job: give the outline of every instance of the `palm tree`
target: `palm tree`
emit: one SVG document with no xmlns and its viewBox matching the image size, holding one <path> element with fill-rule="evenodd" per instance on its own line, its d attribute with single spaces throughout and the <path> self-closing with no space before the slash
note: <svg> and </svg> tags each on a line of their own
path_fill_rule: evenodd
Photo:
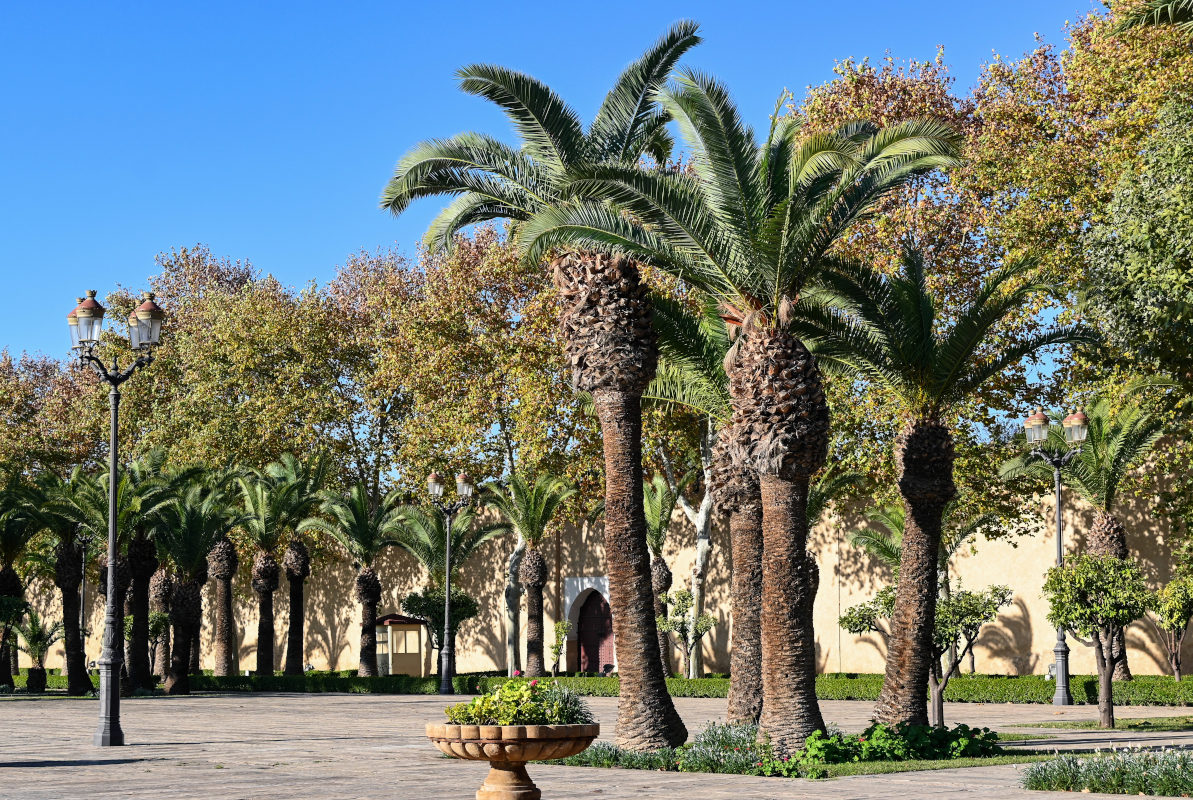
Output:
<svg viewBox="0 0 1193 800">
<path fill-rule="evenodd" d="M 156 535 L 157 545 L 168 557 L 173 568 L 174 577 L 170 608 L 173 644 L 169 675 L 166 681 L 166 689 L 169 694 L 188 694 L 192 657 L 191 650 L 196 630 L 201 624 L 201 590 L 208 577 L 208 555 L 218 542 L 225 538 L 229 532 L 246 521 L 247 517 L 234 507 L 223 488 L 201 480 L 195 482 L 164 511 L 165 523 L 160 526 Z"/>
<path fill-rule="evenodd" d="M 399 522 L 396 538 L 398 546 L 415 557 L 427 572 L 428 587 L 433 591 L 443 592 L 445 575 L 447 534 L 444 516 L 437 508 L 428 512 L 416 506 L 404 506 L 398 510 Z M 510 531 L 512 526 L 506 522 L 488 523 L 476 526 L 477 513 L 474 508 L 466 508 L 451 517 L 450 544 L 452 589 L 451 602 L 455 602 L 458 575 L 463 566 L 476 552 L 480 545 Z M 453 609 L 451 635 L 453 642 L 460 621 Z M 453 662 L 451 666 L 454 675 L 455 667 Z M 438 636 L 439 632 L 434 630 L 433 635 Z"/>
<path fill-rule="evenodd" d="M 252 587 L 258 597 L 260 611 L 258 623 L 257 672 L 261 674 L 273 674 L 275 662 L 274 645 L 275 635 L 273 596 L 279 585 L 280 568 L 275 553 L 286 534 L 296 534 L 297 529 L 319 503 L 320 497 L 313 488 L 316 478 L 321 481 L 326 473 L 320 458 L 310 465 L 301 466 L 291 457 L 270 465 L 264 470 L 252 470 L 237 479 L 249 518 L 244 527 L 247 537 L 257 549 L 252 570 Z M 298 675 L 302 673 L 302 632 L 303 620 L 302 573 L 304 568 L 309 575 L 309 556 L 305 556 L 305 546 L 300 546 L 291 558 L 291 628 L 299 638 L 297 645 L 291 640 L 289 652 L 297 654 Z"/>
<path fill-rule="evenodd" d="M 526 592 L 527 622 L 526 675 L 539 678 L 546 674 L 544 659 L 543 590 L 547 580 L 547 565 L 539 547 L 548 534 L 551 520 L 563 502 L 576 494 L 576 490 L 570 486 L 565 479 L 550 475 L 541 475 L 531 484 L 522 476 L 514 474 L 505 485 L 498 483 L 486 484 L 483 502 L 499 510 L 512 528 L 526 544 L 526 551 L 522 559 L 519 578 Z"/>
<path fill-rule="evenodd" d="M 0 491 L 0 601 L 7 598 L 11 607 L 24 603 L 24 585 L 15 567 L 23 562 L 30 543 L 39 530 L 36 520 L 27 507 L 24 489 L 14 477 Z M 15 647 L 10 641 L 9 624 L 4 624 L 3 636 L 0 636 L 0 685 L 14 686 L 12 672 L 14 661 Z"/>
<path fill-rule="evenodd" d="M 23 643 L 20 647 L 31 659 L 32 665 L 28 672 L 27 681 L 27 690 L 34 694 L 44 691 L 46 683 L 45 661 L 50 649 L 62 636 L 64 625 L 60 622 L 46 624 L 34 608 L 28 607 L 26 621 L 14 626 Z"/>
<path fill-rule="evenodd" d="M 649 295 L 631 259 L 564 247 L 554 253 L 550 268 L 561 299 L 560 331 L 576 390 L 592 394 L 603 433 L 608 514 L 604 528 L 610 597 L 621 678 L 617 743 L 631 749 L 654 749 L 683 743 L 687 732 L 672 703 L 656 658 L 650 657 L 656 637 L 641 495 L 641 397 L 654 372 L 656 359 Z M 426 239 L 432 250 L 448 247 L 457 231 L 492 218 L 520 222 L 569 201 L 572 181 L 590 166 L 603 163 L 633 165 L 646 153 L 662 164 L 671 148 L 666 115 L 657 108 L 652 98 L 683 54 L 699 41 L 694 23 L 681 21 L 621 74 L 586 132 L 577 114 L 547 86 L 525 74 L 490 65 L 474 65 L 458 71 L 462 90 L 496 102 L 511 119 L 522 142 L 518 149 L 478 133 L 421 143 L 402 158 L 382 197 L 382 207 L 400 215 L 414 199 L 432 195 L 458 196 L 430 225 Z M 539 264 L 547 255 L 541 251 L 531 261 Z"/>
<path fill-rule="evenodd" d="M 900 565 L 884 684 L 876 709 L 876 720 L 886 723 L 928 724 L 927 699 L 937 592 L 937 573 L 944 511 L 956 494 L 953 478 L 954 440 L 946 420 L 960 404 L 977 394 L 985 382 L 1012 365 L 1050 345 L 1091 340 L 1081 327 L 1057 327 L 1003 347 L 992 341 L 995 328 L 1031 298 L 1050 289 L 1031 278 L 1037 267 L 1031 259 L 1021 259 L 996 270 L 945 326 L 938 320 L 936 299 L 928 289 L 923 255 L 910 247 L 903 248 L 900 273 L 890 278 L 865 265 L 838 262 L 835 272 L 822 276 L 825 285 L 800 310 L 792 330 L 810 344 L 822 364 L 870 382 L 895 400 L 905 421 L 896 443 L 899 486 L 906 513 Z"/>
<path fill-rule="evenodd" d="M 830 424 L 816 361 L 786 325 L 805 285 L 826 267 L 826 253 L 854 222 L 873 210 L 876 201 L 920 174 L 956 162 L 957 136 L 941 122 L 916 120 L 882 129 L 856 122 L 830 133 L 800 137 L 800 123 L 782 114 L 780 98 L 767 140 L 759 145 L 723 86 L 708 76 L 684 71 L 673 88 L 659 93 L 659 103 L 678 123 L 692 155 L 690 171 L 655 174 L 634 166 L 603 164 L 587 166 L 571 186 L 584 200 L 541 211 L 518 229 L 519 246 L 533 259 L 564 245 L 617 251 L 683 278 L 704 293 L 733 329 L 740 331 L 727 360 L 733 416 L 732 462 L 759 472 L 763 512 L 762 643 L 764 706 L 760 724 L 780 754 L 800 749 L 809 733 L 825 729 L 815 695 L 815 645 L 811 610 L 818 583 L 818 568 L 806 549 L 806 499 L 810 478 L 825 463 Z"/>
<path fill-rule="evenodd" d="M 643 481 L 644 508 L 647 530 L 647 544 L 651 559 L 652 589 L 654 593 L 654 610 L 657 618 L 667 618 L 667 596 L 673 581 L 672 573 L 664 560 L 664 549 L 671 519 L 678 501 L 677 492 L 673 492 L 665 476 L 655 474 L 651 481 Z M 670 644 L 666 632 L 660 629 L 658 633 L 658 652 L 665 674 L 670 675 Z M 679 492 L 695 477 L 690 471 L 680 482 Z"/>
<path fill-rule="evenodd" d="M 49 472 L 39 475 L 29 499 L 29 506 L 43 532 L 46 555 L 45 572 L 60 592 L 63 617 L 63 642 L 68 694 L 77 696 L 89 693 L 94 688 L 86 668 L 86 658 L 82 636 L 80 591 L 87 557 L 88 543 L 81 534 L 79 525 L 54 513 L 51 509 L 62 497 L 84 482 L 92 480 L 81 468 L 76 468 L 66 481 Z"/>
<path fill-rule="evenodd" d="M 1119 490 L 1130 470 L 1142 463 L 1164 432 L 1163 419 L 1132 404 L 1116 409 L 1108 397 L 1094 398 L 1087 411 L 1087 437 L 1072 460 L 1061 468 L 1061 479 L 1096 510 L 1095 522 L 1086 536 L 1089 554 L 1124 559 L 1129 555 L 1125 526 L 1114 512 Z M 1023 456 L 1003 463 L 1000 474 L 1006 479 L 1028 476 L 1052 481 L 1052 466 L 1030 456 Z M 1109 652 L 1113 655 L 1115 680 L 1131 680 L 1124 630 L 1116 627 Z M 1060 424 L 1052 424 L 1043 448 L 1062 453 L 1070 449 Z"/>
<path fill-rule="evenodd" d="M 1193 0 L 1145 0 L 1122 15 L 1116 27 L 1117 32 L 1121 32 L 1137 28 L 1173 25 L 1187 37 L 1193 38 Z"/>
<path fill-rule="evenodd" d="M 305 661 L 304 602 L 304 582 L 311 572 L 309 551 L 301 537 L 295 534 L 289 540 L 282 564 L 287 576 L 289 596 L 289 619 L 286 655 L 284 674 L 303 674 Z M 274 480 L 298 484 L 297 497 L 307 500 L 305 506 L 294 510 L 295 517 L 304 518 L 323 501 L 319 494 L 330 476 L 330 462 L 321 454 L 304 463 L 287 452 L 276 462 L 267 466 L 266 471 Z"/>
<path fill-rule="evenodd" d="M 238 675 L 239 669 L 234 620 L 232 582 L 238 570 L 239 559 L 235 544 L 226 536 L 215 543 L 208 557 L 209 576 L 214 582 L 215 614 L 213 644 L 215 662 L 213 673 L 218 676 Z"/>
<path fill-rule="evenodd" d="M 358 675 L 368 677 L 377 676 L 376 639 L 377 608 L 382 595 L 382 585 L 373 566 L 383 549 L 398 544 L 400 499 L 397 493 L 391 493 L 374 503 L 367 483 L 359 482 L 352 486 L 347 497 L 324 492 L 321 509 L 327 519 L 313 517 L 302 522 L 297 529 L 298 534 L 320 529 L 344 548 L 357 571 L 356 584 L 356 597 L 361 606 L 359 658 Z"/>
</svg>

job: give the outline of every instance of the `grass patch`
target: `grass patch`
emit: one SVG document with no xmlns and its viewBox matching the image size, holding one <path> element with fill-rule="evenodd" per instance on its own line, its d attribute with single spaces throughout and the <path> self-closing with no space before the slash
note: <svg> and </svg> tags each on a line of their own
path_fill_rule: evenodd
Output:
<svg viewBox="0 0 1193 800">
<path fill-rule="evenodd" d="M 827 772 L 827 777 L 841 777 L 853 775 L 885 774 L 906 772 L 1007 765 L 1048 761 L 1056 756 L 1026 752 L 1018 754 L 944 760 L 922 760 L 862 762 L 824 765 L 820 768 Z"/>
<path fill-rule="evenodd" d="M 998 742 L 1001 743 L 1022 741 L 1045 740 L 1055 739 L 1056 737 L 1051 734 L 1025 734 L 1006 732 L 996 732 L 995 735 Z"/>
<path fill-rule="evenodd" d="M 1170 732 L 1193 730 L 1193 716 L 1175 716 L 1169 717 L 1135 718 L 1117 719 L 1114 730 L 1143 732 L 1147 731 Z M 1058 729 L 1099 729 L 1099 723 L 1095 720 L 1077 720 L 1075 721 L 1057 721 L 1025 724 L 1017 727 L 1049 728 Z"/>
</svg>

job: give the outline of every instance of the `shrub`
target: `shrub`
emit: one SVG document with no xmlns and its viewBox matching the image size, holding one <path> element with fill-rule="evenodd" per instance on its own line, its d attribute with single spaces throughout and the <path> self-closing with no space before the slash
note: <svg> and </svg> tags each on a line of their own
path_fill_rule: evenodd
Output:
<svg viewBox="0 0 1193 800">
<path fill-rule="evenodd" d="M 1162 752 L 1130 751 L 1117 751 L 1109 755 L 1082 758 L 1071 755 L 1061 756 L 1053 760 L 1032 764 L 1024 771 L 1022 781 L 1025 789 L 1042 790 L 1165 796 L 1188 796 L 1193 794 L 1193 753 L 1175 750 Z"/>
<path fill-rule="evenodd" d="M 470 701 L 450 706 L 445 710 L 448 719 L 452 724 L 473 725 L 534 725 L 557 724 L 591 724 L 594 720 L 591 711 L 578 693 L 557 683 L 531 680 L 527 682 L 507 682 Z"/>
</svg>

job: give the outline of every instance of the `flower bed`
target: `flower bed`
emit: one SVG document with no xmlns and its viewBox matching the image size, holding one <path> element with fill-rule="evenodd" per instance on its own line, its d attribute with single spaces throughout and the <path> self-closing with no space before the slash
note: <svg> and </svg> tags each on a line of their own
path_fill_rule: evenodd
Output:
<svg viewBox="0 0 1193 800">
<path fill-rule="evenodd" d="M 1037 790 L 1188 797 L 1193 794 L 1193 752 L 1172 750 L 1163 752 L 1119 750 L 1093 757 L 1066 755 L 1030 766 L 1023 772 L 1023 786 L 1028 789 Z"/>
</svg>

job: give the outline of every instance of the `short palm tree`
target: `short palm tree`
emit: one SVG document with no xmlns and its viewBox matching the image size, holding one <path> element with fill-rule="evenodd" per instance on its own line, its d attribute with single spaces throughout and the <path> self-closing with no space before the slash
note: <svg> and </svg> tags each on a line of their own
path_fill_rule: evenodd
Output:
<svg viewBox="0 0 1193 800">
<path fill-rule="evenodd" d="M 305 581 L 311 573 L 311 561 L 309 551 L 302 538 L 294 532 L 289 541 L 281 564 L 287 576 L 289 599 L 289 616 L 285 665 L 283 669 L 285 674 L 303 674 L 305 659 Z M 273 480 L 297 485 L 296 497 L 305 500 L 305 506 L 294 509 L 294 517 L 300 520 L 309 515 L 322 501 L 319 494 L 327 482 L 330 474 L 330 463 L 321 453 L 303 462 L 290 453 L 284 453 L 277 462 L 266 466 L 266 472 Z"/>
<path fill-rule="evenodd" d="M 321 510 L 325 518 L 313 517 L 298 525 L 297 533 L 304 533 L 315 530 L 323 531 L 344 549 L 356 568 L 356 598 L 361 606 L 358 676 L 377 676 L 376 629 L 377 610 L 382 594 L 382 585 L 373 566 L 384 548 L 397 545 L 400 526 L 400 497 L 394 492 L 374 503 L 368 486 L 361 482 L 352 486 L 347 497 L 324 492 Z"/>
<path fill-rule="evenodd" d="M 513 475 L 506 484 L 490 483 L 485 486 L 484 503 L 499 510 L 512 528 L 526 543 L 527 548 L 520 566 L 520 580 L 526 592 L 527 629 L 526 638 L 526 675 L 538 678 L 546 674 L 544 658 L 543 590 L 547 580 L 548 569 L 540 547 L 550 532 L 550 522 L 562 504 L 577 492 L 564 478 L 546 474 L 538 476 L 532 485 L 524 476 Z"/>
<path fill-rule="evenodd" d="M 1087 536 L 1087 548 L 1090 554 L 1125 559 L 1129 554 L 1125 527 L 1114 511 L 1119 491 L 1130 470 L 1142 464 L 1164 432 L 1163 419 L 1131 403 L 1117 409 L 1107 396 L 1094 399 L 1087 410 L 1087 437 L 1074 458 L 1061 468 L 1061 480 L 1096 510 L 1095 521 Z M 1027 455 L 1002 464 L 1001 475 L 1006 479 L 1028 476 L 1052 481 L 1053 468 L 1043 461 Z M 1115 628 L 1110 650 L 1114 663 L 1114 680 L 1131 679 L 1123 628 Z M 1072 447 L 1064 439 L 1062 425 L 1052 424 L 1043 447 L 1062 454 Z"/>
<path fill-rule="evenodd" d="M 32 664 L 27 677 L 27 687 L 30 692 L 43 692 L 46 684 L 46 658 L 50 649 L 62 638 L 63 626 L 62 622 L 46 623 L 32 606 L 26 611 L 26 619 L 13 627 L 20 638 L 20 649 L 29 656 Z"/>
<path fill-rule="evenodd" d="M 1045 284 L 1032 280 L 1037 265 L 1030 259 L 1017 260 L 995 271 L 945 326 L 938 318 L 937 299 L 929 292 L 923 254 L 907 246 L 902 254 L 899 274 L 888 277 L 864 265 L 840 262 L 833 273 L 822 276 L 825 286 L 803 304 L 791 330 L 810 344 L 822 365 L 865 380 L 884 391 L 896 403 L 905 421 L 896 445 L 900 493 L 907 511 L 884 685 L 875 711 L 878 722 L 928 724 L 927 693 L 937 592 L 937 577 L 944 511 L 956 495 L 953 479 L 954 441 L 947 420 L 960 404 L 976 395 L 988 380 L 1022 359 L 1052 345 L 1091 340 L 1084 328 L 1063 325 L 1000 348 L 992 339 L 997 326 L 1034 296 L 1049 291 Z"/>
<path fill-rule="evenodd" d="M 657 659 L 650 656 L 657 634 L 652 604 L 641 495 L 641 397 L 655 370 L 656 350 L 650 326 L 650 297 L 632 260 L 564 246 L 552 253 L 551 270 L 562 301 L 560 330 L 576 390 L 592 394 L 603 433 L 608 510 L 604 530 L 610 598 L 621 679 L 618 726 L 619 745 L 639 750 L 677 745 L 686 740 L 686 730 L 671 701 Z M 522 144 L 516 149 L 485 135 L 470 133 L 420 144 L 402 158 L 382 197 L 382 207 L 398 215 L 420 196 L 457 196 L 430 226 L 426 241 L 432 249 L 449 247 L 455 234 L 470 225 L 495 218 L 520 222 L 569 201 L 572 180 L 596 163 L 635 164 L 647 153 L 661 164 L 671 150 L 667 115 L 656 107 L 652 97 L 684 53 L 699 41 L 694 23 L 680 22 L 623 71 L 586 131 L 575 111 L 546 85 L 526 75 L 486 64 L 460 69 L 461 89 L 497 103 L 513 122 Z M 545 260 L 546 253 L 536 253 L 533 263 Z"/>
<path fill-rule="evenodd" d="M 1193 38 L 1193 0 L 1145 0 L 1121 15 L 1117 27 L 1119 32 L 1142 27 L 1174 26 L 1187 37 Z"/>
<path fill-rule="evenodd" d="M 654 593 L 654 608 L 657 618 L 667 618 L 667 597 L 673 581 L 673 576 L 664 558 L 665 545 L 673 514 L 678 501 L 677 492 L 672 491 L 665 476 L 657 474 L 649 481 L 644 481 L 643 489 L 645 514 L 647 529 L 647 543 L 651 558 L 652 589 Z M 660 630 L 658 634 L 659 656 L 666 674 L 671 675 L 670 658 L 670 644 L 666 631 Z M 689 473 L 680 481 L 679 492 L 694 478 L 694 473 Z"/>
<path fill-rule="evenodd" d="M 400 521 L 396 537 L 398 546 L 416 558 L 426 571 L 428 589 L 443 593 L 447 555 L 446 551 L 447 535 L 444 515 L 436 508 L 428 512 L 416 506 L 407 505 L 399 510 Z M 463 566 L 476 552 L 481 545 L 511 531 L 511 525 L 507 522 L 477 524 L 477 511 L 470 507 L 452 515 L 450 532 L 451 574 L 452 587 L 451 602 L 455 602 L 459 573 Z M 459 619 L 453 610 L 451 636 L 454 640 Z"/>
<path fill-rule="evenodd" d="M 192 662 L 191 649 L 202 618 L 201 591 L 208 578 L 208 556 L 217 543 L 226 537 L 229 532 L 246 521 L 247 517 L 234 503 L 222 487 L 209 485 L 206 481 L 197 480 L 163 511 L 163 523 L 156 532 L 156 546 L 169 560 L 174 576 L 170 608 L 173 644 L 169 674 L 166 681 L 166 691 L 171 694 L 188 694 Z"/>
<path fill-rule="evenodd" d="M 273 596 L 279 585 L 280 567 L 276 558 L 278 548 L 286 535 L 293 535 L 301 523 L 310 516 L 319 503 L 319 495 L 313 491 L 301 468 L 289 469 L 286 462 L 279 462 L 261 470 L 252 470 L 240 476 L 237 480 L 248 517 L 242 531 L 257 550 L 252 569 L 252 588 L 258 597 L 259 609 L 257 655 L 257 673 L 273 674 L 275 662 L 275 632 Z M 301 631 L 302 603 L 300 597 L 296 607 L 291 609 L 292 626 L 294 614 L 298 613 L 297 623 Z M 302 645 L 297 646 L 300 673 Z"/>
<path fill-rule="evenodd" d="M 591 165 L 573 184 L 575 194 L 589 199 L 541 211 L 517 231 L 520 247 L 533 259 L 564 245 L 617 251 L 680 277 L 703 292 L 738 334 L 727 363 L 733 412 L 732 461 L 759 473 L 763 512 L 762 643 L 764 707 L 760 723 L 779 753 L 799 750 L 808 734 L 825 728 L 815 695 L 815 642 L 811 612 L 818 582 L 818 568 L 808 552 L 804 505 L 809 481 L 825 462 L 829 431 L 828 410 L 815 360 L 785 325 L 805 285 L 825 268 L 827 251 L 884 196 L 925 171 L 956 163 L 957 136 L 942 123 L 919 119 L 881 129 L 865 123 L 848 124 L 831 133 L 802 136 L 799 123 L 777 107 L 767 139 L 759 144 L 723 85 L 704 75 L 684 71 L 673 88 L 659 93 L 660 106 L 676 120 L 692 155 L 691 171 L 654 173 L 629 165 Z"/>
</svg>

